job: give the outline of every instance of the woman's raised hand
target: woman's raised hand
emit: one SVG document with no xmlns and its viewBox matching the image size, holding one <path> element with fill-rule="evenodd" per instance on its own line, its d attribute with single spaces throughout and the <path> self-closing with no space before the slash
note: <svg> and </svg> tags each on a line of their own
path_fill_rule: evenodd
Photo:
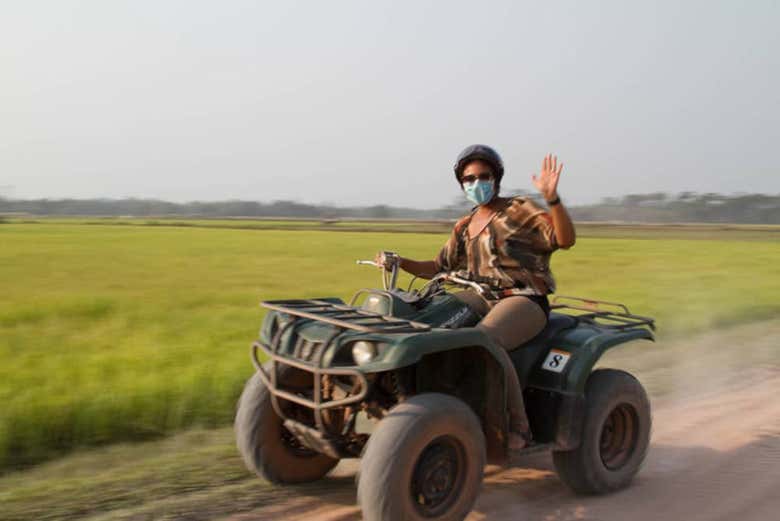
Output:
<svg viewBox="0 0 780 521">
<path fill-rule="evenodd" d="M 549 154 L 543 159 L 541 170 L 539 176 L 532 175 L 532 181 L 534 185 L 540 192 L 547 201 L 554 200 L 557 196 L 557 188 L 560 174 L 563 168 L 563 163 L 558 164 L 557 157 Z"/>
</svg>

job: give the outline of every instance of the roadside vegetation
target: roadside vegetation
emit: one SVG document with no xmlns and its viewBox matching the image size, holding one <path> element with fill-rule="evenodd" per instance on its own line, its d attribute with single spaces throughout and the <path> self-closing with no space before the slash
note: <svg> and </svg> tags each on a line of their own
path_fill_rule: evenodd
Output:
<svg viewBox="0 0 780 521">
<path fill-rule="evenodd" d="M 445 234 L 450 232 L 455 219 L 422 220 L 406 219 L 391 219 L 371 220 L 330 218 L 326 219 L 231 218 L 196 219 L 168 217 L 146 218 L 114 217 L 60 217 L 56 218 L 36 217 L 4 217 L 0 214 L 0 223 L 30 224 L 99 225 L 158 227 L 190 227 L 247 230 L 285 230 L 336 231 Z M 599 222 L 577 222 L 578 235 L 591 238 L 696 239 L 755 241 L 780 241 L 780 225 L 762 224 L 701 223 L 697 224 L 666 224 Z"/>
<path fill-rule="evenodd" d="M 378 249 L 391 249 L 414 258 L 432 258 L 448 235 L 375 231 L 345 231 L 212 228 L 193 222 L 191 226 L 135 226 L 135 220 L 124 226 L 65 221 L 24 223 L 11 221 L 0 225 L 0 388 L 0 473 L 52 458 L 74 448 L 159 437 L 194 426 L 215 427 L 230 424 L 244 380 L 252 373 L 247 350 L 261 323 L 260 299 L 331 296 L 348 299 L 355 290 L 380 283 L 376 270 L 355 265 L 354 259 L 371 258 Z M 591 237 L 584 228 L 575 248 L 552 257 L 560 293 L 627 303 L 633 312 L 657 317 L 660 335 L 669 337 L 722 325 L 776 317 L 780 308 L 780 242 L 775 231 L 709 231 L 707 237 L 675 236 L 676 230 L 651 229 L 645 234 L 639 229 Z"/>
<path fill-rule="evenodd" d="M 17 200 L 0 197 L 0 214 L 18 214 L 60 216 L 124 216 L 147 217 L 156 216 L 221 218 L 235 216 L 272 216 L 276 218 L 303 217 L 314 219 L 333 218 L 382 219 L 391 218 L 438 219 L 457 218 L 473 206 L 461 193 L 447 205 L 437 208 L 408 208 L 379 205 L 363 207 L 344 207 L 309 204 L 286 200 L 264 202 L 240 200 L 178 203 L 153 199 L 59 199 Z M 600 202 L 583 206 L 570 206 L 569 210 L 576 221 L 624 221 L 654 223 L 702 222 L 729 223 L 780 224 L 780 194 L 730 194 L 682 192 L 675 194 L 656 192 L 603 198 Z M 505 186 L 504 193 L 533 198 L 541 202 L 539 193 Z"/>
</svg>

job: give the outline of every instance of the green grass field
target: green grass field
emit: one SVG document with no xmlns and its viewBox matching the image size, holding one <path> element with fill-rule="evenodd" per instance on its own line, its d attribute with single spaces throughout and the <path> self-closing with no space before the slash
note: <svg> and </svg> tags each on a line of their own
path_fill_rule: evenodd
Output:
<svg viewBox="0 0 780 521">
<path fill-rule="evenodd" d="M 355 258 L 370 258 L 377 249 L 392 249 L 412 258 L 432 258 L 447 236 L 439 234 L 301 230 L 233 229 L 229 227 L 105 225 L 42 221 L 0 224 L 0 391 L 0 471 L 48 459 L 74 447 L 156 437 L 189 427 L 227 425 L 232 419 L 236 399 L 252 369 L 247 350 L 262 320 L 258 300 L 289 297 L 339 296 L 346 299 L 358 288 L 380 284 L 377 270 L 354 265 Z M 661 335 L 677 335 L 717 325 L 777 316 L 780 307 L 780 244 L 773 233 L 743 242 L 738 231 L 727 234 L 728 240 L 660 238 L 656 232 L 633 239 L 582 235 L 574 249 L 554 255 L 553 266 L 561 293 L 625 302 L 633 311 L 657 317 Z"/>
</svg>

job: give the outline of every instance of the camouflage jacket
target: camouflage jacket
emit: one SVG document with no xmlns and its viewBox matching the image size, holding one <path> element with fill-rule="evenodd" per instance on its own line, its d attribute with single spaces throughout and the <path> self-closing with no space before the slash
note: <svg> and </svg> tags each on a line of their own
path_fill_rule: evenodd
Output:
<svg viewBox="0 0 780 521">
<path fill-rule="evenodd" d="M 465 270 L 472 276 L 490 281 L 491 285 L 500 288 L 526 288 L 540 296 L 555 292 L 555 282 L 549 266 L 550 256 L 558 247 L 550 214 L 529 198 L 515 197 L 502 199 L 503 206 L 493 215 L 485 228 L 474 238 L 468 237 L 468 227 L 474 212 L 460 219 L 455 225 L 451 235 L 435 260 L 439 272 Z"/>
</svg>

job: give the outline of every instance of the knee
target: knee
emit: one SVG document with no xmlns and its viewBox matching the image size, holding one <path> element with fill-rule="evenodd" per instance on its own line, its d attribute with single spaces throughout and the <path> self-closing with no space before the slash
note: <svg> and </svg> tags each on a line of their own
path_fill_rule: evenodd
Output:
<svg viewBox="0 0 780 521">
<path fill-rule="evenodd" d="M 470 290 L 465 290 L 453 294 L 458 300 L 465 304 L 481 317 L 485 316 L 489 310 L 485 300 L 475 292 Z"/>
<path fill-rule="evenodd" d="M 489 325 L 485 325 L 484 323 L 480 323 L 475 327 L 480 330 L 495 344 L 503 350 L 507 351 L 511 350 L 514 346 L 509 345 L 510 340 L 503 335 L 501 333 L 500 329 Z"/>
</svg>

